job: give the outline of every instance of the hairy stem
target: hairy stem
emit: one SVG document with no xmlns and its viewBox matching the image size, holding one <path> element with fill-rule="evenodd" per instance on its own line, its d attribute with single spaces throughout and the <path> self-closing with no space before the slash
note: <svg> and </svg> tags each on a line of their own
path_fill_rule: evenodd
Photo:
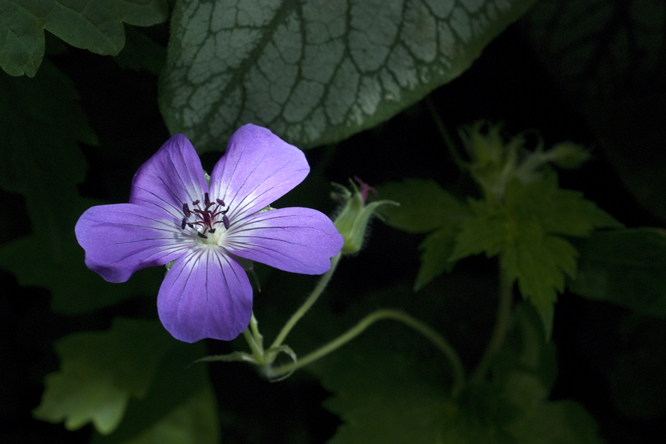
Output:
<svg viewBox="0 0 666 444">
<path fill-rule="evenodd" d="M 278 348 L 284 341 L 291 330 L 302 317 L 317 300 L 328 284 L 337 267 L 342 254 L 343 253 L 339 253 L 331 259 L 331 267 L 329 271 L 325 273 L 311 294 L 304 303 L 292 316 L 284 326 L 277 336 L 273 343 L 269 348 L 271 349 Z"/>
<path fill-rule="evenodd" d="M 456 144 L 441 119 L 435 107 L 430 95 L 427 95 L 425 101 L 426 105 L 441 135 L 448 150 L 457 166 L 463 171 L 467 169 L 466 163 L 456 149 Z"/>
<path fill-rule="evenodd" d="M 438 333 L 430 327 L 413 317 L 397 310 L 385 309 L 370 313 L 348 331 L 329 343 L 301 358 L 296 362 L 283 365 L 272 369 L 270 368 L 265 369 L 267 376 L 276 378 L 294 371 L 311 363 L 329 354 L 347 343 L 362 333 L 371 325 L 380 320 L 391 319 L 399 321 L 417 331 L 428 339 L 444 354 L 451 364 L 454 381 L 452 391 L 454 398 L 461 391 L 465 383 L 464 370 L 460 359 L 453 347 Z"/>
<path fill-rule="evenodd" d="M 252 351 L 253 355 L 258 362 L 263 363 L 264 352 L 256 341 L 254 337 L 251 333 L 249 327 L 244 330 L 243 334 L 249 346 Z"/>
<path fill-rule="evenodd" d="M 513 294 L 513 287 L 505 272 L 500 265 L 499 274 L 499 298 L 496 322 L 488 345 L 479 363 L 470 380 L 473 382 L 480 382 L 485 378 L 494 357 L 501 347 L 506 336 L 510 322 Z"/>
</svg>

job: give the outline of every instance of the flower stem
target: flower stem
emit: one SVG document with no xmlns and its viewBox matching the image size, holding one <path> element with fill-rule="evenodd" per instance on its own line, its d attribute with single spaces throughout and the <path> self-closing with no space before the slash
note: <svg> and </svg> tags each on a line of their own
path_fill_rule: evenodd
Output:
<svg viewBox="0 0 666 444">
<path fill-rule="evenodd" d="M 342 254 L 340 253 L 331 259 L 331 268 L 323 276 L 311 294 L 304 303 L 292 316 L 283 327 L 270 347 L 270 349 L 275 349 L 282 345 L 283 342 L 291 330 L 302 317 L 317 300 L 329 282 L 338 264 Z"/>
<path fill-rule="evenodd" d="M 307 365 L 329 354 L 347 343 L 362 333 L 371 325 L 380 320 L 391 319 L 401 322 L 422 334 L 434 344 L 447 358 L 450 362 L 452 369 L 454 381 L 452 392 L 454 398 L 461 391 L 465 384 L 464 370 L 460 359 L 451 345 L 438 333 L 430 327 L 413 317 L 397 310 L 383 309 L 369 314 L 348 331 L 332 341 L 295 362 L 280 366 L 273 369 L 269 368 L 265 369 L 267 376 L 274 378 L 287 374 Z"/>
<path fill-rule="evenodd" d="M 466 163 L 456 149 L 456 144 L 441 119 L 437 111 L 430 95 L 425 98 L 426 105 L 441 135 L 448 150 L 457 166 L 464 172 L 468 167 Z"/>
<path fill-rule="evenodd" d="M 263 337 L 260 333 L 258 327 L 258 322 L 255 317 L 253 313 L 252 314 L 250 324 L 250 328 L 259 353 L 262 355 L 264 354 L 263 343 Z"/>
<path fill-rule="evenodd" d="M 500 265 L 499 274 L 499 298 L 496 323 L 487 347 L 479 363 L 470 380 L 473 382 L 480 382 L 485 378 L 494 357 L 501 347 L 506 336 L 510 322 L 513 294 L 513 287 L 505 272 Z"/>
<path fill-rule="evenodd" d="M 249 346 L 253 353 L 253 355 L 258 362 L 263 363 L 264 352 L 263 352 L 253 336 L 250 332 L 250 328 L 249 327 L 244 330 L 243 334 Z"/>
</svg>

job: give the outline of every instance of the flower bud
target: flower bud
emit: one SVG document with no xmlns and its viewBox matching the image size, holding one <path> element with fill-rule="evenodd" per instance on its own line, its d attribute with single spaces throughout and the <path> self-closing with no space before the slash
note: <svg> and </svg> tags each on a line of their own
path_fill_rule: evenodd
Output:
<svg viewBox="0 0 666 444">
<path fill-rule="evenodd" d="M 397 202 L 386 200 L 374 201 L 367 205 L 366 202 L 369 190 L 376 195 L 377 191 L 356 177 L 354 178 L 359 185 L 361 189 L 350 179 L 351 187 L 351 191 L 342 185 L 333 183 L 340 193 L 334 193 L 334 197 L 341 200 L 344 203 L 342 209 L 334 222 L 337 229 L 343 237 L 345 243 L 340 251 L 344 254 L 350 254 L 357 253 L 361 249 L 370 218 L 379 206 L 386 204 L 399 205 Z"/>
<path fill-rule="evenodd" d="M 563 142 L 554 146 L 550 151 L 553 163 L 562 168 L 571 169 L 578 168 L 583 163 L 590 159 L 591 155 L 585 148 L 572 142 Z"/>
</svg>

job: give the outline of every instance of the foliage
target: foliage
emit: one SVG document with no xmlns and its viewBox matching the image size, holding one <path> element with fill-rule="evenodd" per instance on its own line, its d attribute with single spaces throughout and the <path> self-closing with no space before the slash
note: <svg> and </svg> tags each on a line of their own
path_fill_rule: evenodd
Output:
<svg viewBox="0 0 666 444">
<path fill-rule="evenodd" d="M 666 8 L 663 2 L 631 0 L 331 0 L 175 0 L 0 0 L 0 213 L 0 322 L 3 338 L 0 397 L 0 442 L 125 444 L 300 443 L 649 443 L 666 416 L 666 279 L 664 154 Z M 332 212 L 353 241 L 324 276 L 296 276 L 244 263 L 254 285 L 254 313 L 247 332 L 231 343 L 213 341 L 185 344 L 170 337 L 158 320 L 155 299 L 165 270 L 141 270 L 124 284 L 111 284 L 87 269 L 72 227 L 91 205 L 126 202 L 133 174 L 173 132 L 184 132 L 200 151 L 203 167 L 210 172 L 232 132 L 248 121 L 265 126 L 305 151 L 312 171 L 301 187 L 274 207 L 301 206 Z M 330 183 L 346 183 L 352 177 L 352 191 Z"/>
<path fill-rule="evenodd" d="M 0 14 L 2 18 L 0 25 L 0 66 L 8 73 L 15 76 L 26 75 L 33 78 L 41 64 L 45 49 L 44 30 L 48 31 L 74 47 L 83 48 L 100 55 L 117 55 L 125 44 L 123 23 L 139 26 L 149 26 L 167 20 L 167 2 L 163 0 L 103 0 L 90 3 L 71 0 L 64 1 L 46 0 L 29 1 L 19 0 L 1 0 L 0 5 Z"/>
</svg>

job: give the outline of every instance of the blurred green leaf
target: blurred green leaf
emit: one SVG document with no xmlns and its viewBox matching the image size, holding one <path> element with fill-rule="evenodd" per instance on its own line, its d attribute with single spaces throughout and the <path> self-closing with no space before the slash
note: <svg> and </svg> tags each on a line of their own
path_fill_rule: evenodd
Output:
<svg viewBox="0 0 666 444">
<path fill-rule="evenodd" d="M 64 421 L 67 429 L 75 431 L 91 421 L 100 433 L 107 434 L 112 432 L 121 421 L 130 397 L 141 398 L 145 397 L 161 361 L 174 341 L 157 321 L 117 319 L 110 330 L 105 332 L 87 332 L 71 334 L 59 340 L 54 347 L 61 360 L 60 370 L 47 376 L 45 380 L 46 387 L 41 403 L 33 412 L 35 417 L 54 423 Z"/>
<path fill-rule="evenodd" d="M 462 444 L 532 444 L 599 443 L 595 422 L 581 406 L 572 402 L 548 403 L 547 398 L 555 378 L 554 345 L 545 343 L 540 319 L 531 307 L 523 305 L 517 309 L 510 332 L 494 364 L 492 382 L 469 384 L 456 400 L 451 399 L 441 375 L 449 373 L 440 360 L 424 357 L 420 346 L 407 350 L 377 346 L 377 340 L 393 327 L 364 336 L 309 368 L 333 395 L 323 405 L 344 420 L 330 443 L 361 443 L 414 444 L 423 443 Z"/>
<path fill-rule="evenodd" d="M 437 442 L 449 403 L 445 395 L 445 388 L 441 386 L 432 386 L 423 380 L 423 362 L 400 353 L 380 352 L 370 353 L 351 344 L 345 350 L 327 359 L 324 365 L 318 366 L 316 372 L 325 388 L 336 395 L 324 403 L 327 409 L 341 416 L 344 422 L 331 442 L 336 443 L 368 443 L 373 442 L 391 444 L 396 443 L 413 444 Z"/>
<path fill-rule="evenodd" d="M 557 371 L 555 346 L 553 342 L 547 342 L 541 320 L 535 309 L 526 302 L 522 302 L 514 310 L 512 314 L 511 325 L 501 349 L 494 358 L 492 365 L 492 381 L 502 386 L 506 397 L 514 404 L 526 409 L 532 409 L 546 402 L 556 378 Z"/>
<path fill-rule="evenodd" d="M 580 257 L 577 276 L 569 285 L 570 290 L 589 299 L 610 302 L 624 306 L 644 315 L 666 318 L 666 282 L 664 278 L 666 271 L 666 235 L 662 229 L 640 228 L 595 233 L 590 237 L 581 242 L 579 247 Z"/>
<path fill-rule="evenodd" d="M 168 13 L 168 6 L 166 0 L 98 0 L 91 2 L 83 2 L 75 0 L 0 0 L 0 67 L 9 74 L 15 76 L 26 75 L 31 78 L 37 73 L 44 55 L 44 29 L 73 46 L 102 55 L 116 55 L 124 47 L 125 39 L 123 22 L 138 26 L 148 26 L 165 21 Z"/>
<path fill-rule="evenodd" d="M 411 233 L 426 233 L 445 226 L 455 226 L 471 214 L 467 205 L 445 190 L 432 180 L 412 179 L 406 179 L 400 182 L 392 182 L 377 187 L 378 198 L 391 200 L 400 203 L 400 206 L 382 206 L 378 211 L 385 219 L 385 223 L 394 228 Z"/>
<path fill-rule="evenodd" d="M 411 233 L 424 233 L 436 230 L 425 239 L 418 248 L 423 251 L 421 257 L 421 265 L 414 286 L 416 292 L 433 279 L 443 273 L 452 269 L 454 262 L 447 261 L 453 249 L 454 238 L 458 232 L 461 221 L 470 216 L 470 208 L 432 180 L 412 179 L 406 179 L 400 182 L 393 182 L 377 187 L 379 197 L 399 202 L 401 206 L 385 206 L 380 208 L 378 212 L 384 217 L 384 222 L 393 227 Z"/>
<path fill-rule="evenodd" d="M 455 238 L 459 231 L 457 227 L 450 225 L 441 228 L 428 235 L 424 241 L 419 245 L 419 249 L 423 252 L 421 256 L 421 264 L 414 285 L 414 291 L 418 291 L 433 279 L 439 276 L 445 272 L 451 271 L 456 262 L 448 261 L 454 249 Z"/>
<path fill-rule="evenodd" d="M 94 434 L 91 444 L 147 444 L 151 443 L 168 444 L 215 444 L 219 442 L 219 417 L 214 392 L 208 377 L 208 367 L 204 364 L 193 364 L 194 361 L 206 355 L 205 343 L 189 344 L 172 340 L 168 351 L 164 354 L 148 392 L 144 398 L 131 398 L 123 419 L 119 427 L 111 435 Z"/>
<path fill-rule="evenodd" d="M 50 63 L 45 62 L 39 74 L 33 80 L 23 77 L 13 78 L 0 72 L 0 147 L 0 188 L 25 195 L 30 221 L 14 220 L 13 222 L 31 225 L 33 234 L 0 246 L 0 267 L 13 272 L 22 286 L 32 285 L 46 287 L 52 292 L 52 306 L 55 311 L 68 314 L 84 313 L 111 304 L 138 293 L 156 294 L 163 275 L 162 269 L 140 272 L 125 285 L 109 284 L 85 267 L 83 250 L 78 246 L 74 234 L 74 225 L 85 209 L 100 202 L 80 198 L 76 185 L 85 178 L 86 164 L 77 143 L 97 144 L 96 136 L 88 126 L 84 115 L 78 103 L 76 91 L 70 81 Z"/>
<path fill-rule="evenodd" d="M 549 444 L 601 444 L 605 442 L 597 435 L 597 426 L 593 418 L 580 404 L 570 401 L 558 401 L 541 405 L 527 411 L 525 416 L 508 427 L 516 442 L 528 444 L 532 443 Z"/>
<path fill-rule="evenodd" d="M 215 399 L 212 389 L 203 389 L 194 395 L 183 404 L 172 411 L 157 423 L 135 438 L 121 442 L 125 444 L 217 444 L 219 440 L 218 422 Z M 105 441 L 93 441 L 93 444 Z"/>
<path fill-rule="evenodd" d="M 508 432 L 507 427 L 510 423 L 520 418 L 523 412 L 517 407 L 511 404 L 503 394 L 501 388 L 496 385 L 488 383 L 472 384 L 461 394 L 455 407 L 449 410 L 441 427 L 441 437 L 438 442 L 445 444 L 518 444 Z"/>
<path fill-rule="evenodd" d="M 666 113 L 666 77 L 663 72 L 666 61 L 666 3 L 659 1 L 629 0 L 540 0 L 521 22 L 534 48 L 534 53 L 540 56 L 546 68 L 569 100 L 574 110 L 586 118 L 605 154 L 617 170 L 626 185 L 644 206 L 662 219 L 666 219 L 666 176 L 662 173 L 666 167 L 666 153 L 663 149 L 663 142 L 666 138 L 666 127 L 663 123 L 663 117 Z"/>
<path fill-rule="evenodd" d="M 145 70 L 155 75 L 159 75 L 165 65 L 166 59 L 166 48 L 160 45 L 132 27 L 126 28 L 126 43 L 122 49 L 115 58 L 116 62 L 122 67 L 138 70 Z"/>
<path fill-rule="evenodd" d="M 185 133 L 200 152 L 218 149 L 240 124 L 251 122 L 267 127 L 280 136 L 302 148 L 335 142 L 384 121 L 422 98 L 435 88 L 457 77 L 470 66 L 489 42 L 530 7 L 535 0 L 430 0 L 406 3 L 400 0 L 306 0 L 247 0 L 232 7 L 223 1 L 178 1 L 174 9 L 166 70 L 161 80 L 160 108 L 171 133 Z"/>
<path fill-rule="evenodd" d="M 507 274 L 510 281 L 517 281 L 519 289 L 524 298 L 529 299 L 539 312 L 548 338 L 552 328 L 553 306 L 557 298 L 557 293 L 564 291 L 565 275 L 575 277 L 577 251 L 571 243 L 554 234 L 570 236 L 587 236 L 595 228 L 621 226 L 618 222 L 591 202 L 584 199 L 581 193 L 559 189 L 553 177 L 546 177 L 524 184 L 515 179 L 507 185 L 503 202 L 469 200 L 474 216 L 463 221 L 450 261 L 456 261 L 464 257 L 485 252 L 488 258 L 499 254 L 501 267 Z"/>
</svg>

